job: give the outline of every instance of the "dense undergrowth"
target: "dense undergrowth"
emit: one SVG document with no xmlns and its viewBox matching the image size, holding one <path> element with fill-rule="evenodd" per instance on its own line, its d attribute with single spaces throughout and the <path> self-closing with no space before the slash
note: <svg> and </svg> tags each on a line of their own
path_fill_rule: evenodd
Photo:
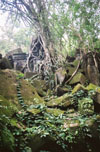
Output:
<svg viewBox="0 0 100 152">
<path fill-rule="evenodd" d="M 73 111 L 70 116 L 70 109 L 63 113 L 64 114 L 55 115 L 52 113 L 48 113 L 47 109 L 48 107 L 44 104 L 30 105 L 26 105 L 22 96 L 21 91 L 21 85 L 20 80 L 21 80 L 23 76 L 19 75 L 18 74 L 17 81 L 17 95 L 19 103 L 20 104 L 22 108 L 11 117 L 4 114 L 0 117 L 0 151 L 3 152 L 36 152 L 62 152 L 66 151 L 71 152 L 76 151 L 74 152 L 79 152 L 83 150 L 85 152 L 99 152 L 98 149 L 100 138 L 100 116 L 95 113 L 83 114 L 75 112 L 77 113 L 74 116 Z M 90 102 L 90 101 L 95 94 L 95 91 L 91 90 L 92 91 L 87 92 L 84 90 L 79 90 L 79 91 L 73 94 L 72 99 L 73 107 L 76 109 L 80 108 L 78 104 L 79 99 L 80 101 L 85 98 L 85 99 L 89 100 L 88 105 L 88 107 L 85 103 L 85 110 L 91 107 L 93 103 L 94 102 Z M 0 104 L 0 108 L 8 109 L 7 108 L 9 107 L 1 105 Z M 37 111 L 37 114 L 32 113 L 32 110 Z M 95 127 L 92 127 L 93 122 L 95 125 Z M 83 146 L 80 145 L 82 144 Z"/>
</svg>

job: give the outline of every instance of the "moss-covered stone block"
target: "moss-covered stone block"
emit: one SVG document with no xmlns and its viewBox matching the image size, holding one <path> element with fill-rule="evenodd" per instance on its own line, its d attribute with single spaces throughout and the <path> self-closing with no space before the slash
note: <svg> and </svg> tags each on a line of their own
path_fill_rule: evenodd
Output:
<svg viewBox="0 0 100 152">
<path fill-rule="evenodd" d="M 86 78 L 83 74 L 78 72 L 72 79 L 69 83 L 70 85 L 78 83 L 85 84 L 86 82 Z"/>
<path fill-rule="evenodd" d="M 0 115 L 6 115 L 7 117 L 11 117 L 14 113 L 18 112 L 18 108 L 12 103 L 8 100 L 4 98 L 4 97 L 0 95 Z"/>
<path fill-rule="evenodd" d="M 86 90 L 84 86 L 80 84 L 77 84 L 72 91 L 72 95 L 73 94 L 81 90 Z"/>
<path fill-rule="evenodd" d="M 94 98 L 95 102 L 98 102 L 96 103 L 100 104 L 100 87 L 91 83 L 85 88 L 89 91 L 93 91 L 93 95 L 96 95 L 95 100 Z"/>
<path fill-rule="evenodd" d="M 40 96 L 45 96 L 46 95 L 47 87 L 46 82 L 43 80 L 33 80 L 31 84 L 34 86 L 37 92 Z"/>
<path fill-rule="evenodd" d="M 12 69 L 12 66 L 10 62 L 7 58 L 2 58 L 0 61 L 0 69 Z"/>
<path fill-rule="evenodd" d="M 16 75 L 14 71 L 10 70 L 6 69 L 8 70 L 4 70 L 0 71 L 0 95 L 1 95 L 7 99 L 12 101 L 12 102 L 16 104 L 17 100 L 17 95 L 16 84 L 17 86 L 16 79 Z"/>
<path fill-rule="evenodd" d="M 56 92 L 57 96 L 61 96 L 70 91 L 69 90 L 69 89 L 65 87 L 60 87 L 59 85 L 56 89 Z"/>
<path fill-rule="evenodd" d="M 91 83 L 85 88 L 89 91 L 92 90 L 93 90 L 99 93 L 100 93 L 100 87 Z"/>
<path fill-rule="evenodd" d="M 23 75 L 19 72 L 17 72 L 13 70 L 7 69 L 8 70 L 4 70 L 0 71 L 0 95 L 4 97 L 7 101 L 9 101 L 10 104 L 14 105 L 19 109 L 21 109 L 21 107 L 18 101 L 18 94 L 19 92 L 21 97 L 22 95 L 22 99 L 23 98 L 26 105 L 35 104 L 44 103 L 44 102 L 43 98 L 40 97 L 36 90 L 28 81 L 21 78 L 19 81 L 20 81 L 20 87 L 19 84 L 18 79 L 17 79 L 19 75 Z"/>
<path fill-rule="evenodd" d="M 73 74 L 76 69 L 76 67 L 69 67 L 67 68 L 68 72 L 68 75 L 72 76 L 71 75 Z"/>
<path fill-rule="evenodd" d="M 40 89 L 41 88 L 46 91 L 47 87 L 46 89 L 46 82 L 43 80 L 34 80 L 33 79 L 32 84 L 35 88 L 39 88 Z"/>
<path fill-rule="evenodd" d="M 32 104 L 36 104 L 45 103 L 45 102 L 42 97 L 39 96 L 36 90 L 29 82 L 25 80 L 21 80 L 21 94 L 24 100 L 25 104 L 31 105 Z"/>
<path fill-rule="evenodd" d="M 65 94 L 64 95 L 57 98 L 53 99 L 45 104 L 48 106 L 52 106 L 50 107 L 58 106 L 62 106 L 66 105 L 67 106 L 71 105 L 71 99 L 72 95 L 67 93 Z"/>
<path fill-rule="evenodd" d="M 74 60 L 72 63 L 76 68 L 79 62 L 79 60 Z"/>
<path fill-rule="evenodd" d="M 32 115 L 36 115 L 40 113 L 41 111 L 38 109 L 33 108 L 31 109 L 27 109 L 28 112 L 34 114 Z"/>
<path fill-rule="evenodd" d="M 94 107 L 93 100 L 89 98 L 83 98 L 83 99 L 78 101 L 78 110 L 81 114 L 86 115 L 95 113 L 94 112 Z"/>
<path fill-rule="evenodd" d="M 55 116 L 58 116 L 65 113 L 65 112 L 66 111 L 55 108 L 47 108 L 46 111 L 47 113 L 52 114 Z"/>
</svg>

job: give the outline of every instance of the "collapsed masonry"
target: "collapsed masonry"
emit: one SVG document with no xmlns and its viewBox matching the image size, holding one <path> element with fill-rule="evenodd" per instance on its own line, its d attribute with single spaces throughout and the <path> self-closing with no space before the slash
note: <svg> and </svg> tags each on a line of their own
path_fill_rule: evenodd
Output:
<svg viewBox="0 0 100 152">
<path fill-rule="evenodd" d="M 18 70 L 22 72 L 23 72 L 23 70 L 26 64 L 27 60 L 28 54 L 24 53 L 23 52 L 21 48 L 17 48 L 17 49 L 11 51 L 6 54 L 5 58 L 7 58 L 10 62 L 11 65 L 13 69 Z"/>
<path fill-rule="evenodd" d="M 29 54 L 23 53 L 21 49 L 21 48 L 16 49 L 7 53 L 6 56 L 6 57 L 10 62 L 12 66 L 15 70 L 18 70 L 24 73 L 27 72 L 40 73 L 44 71 L 45 68 L 45 71 L 48 71 L 48 68 L 50 68 L 51 61 L 50 60 L 49 54 L 46 49 L 42 39 L 41 36 L 36 37 L 38 38 L 32 39 L 32 42 L 30 48 Z M 48 65 L 49 63 L 49 67 Z"/>
</svg>

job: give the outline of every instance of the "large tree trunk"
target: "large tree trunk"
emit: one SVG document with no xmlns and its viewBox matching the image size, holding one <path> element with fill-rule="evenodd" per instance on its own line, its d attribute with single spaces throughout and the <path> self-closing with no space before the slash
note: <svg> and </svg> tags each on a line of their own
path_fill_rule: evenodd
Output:
<svg viewBox="0 0 100 152">
<path fill-rule="evenodd" d="M 92 83 L 96 85 L 98 86 L 96 87 L 100 86 L 100 66 L 99 68 L 100 62 L 100 53 L 96 52 L 88 52 L 85 56 L 84 54 L 83 61 L 83 68 L 86 76 L 90 83 Z M 99 105 L 97 105 L 98 107 L 100 104 L 100 93 L 97 93 L 96 96 L 95 100 Z"/>
<path fill-rule="evenodd" d="M 94 84 L 98 86 L 100 85 L 100 78 L 99 80 L 100 71 L 99 67 L 100 63 L 100 53 L 94 52 L 88 52 L 88 53 L 84 55 L 83 60 L 83 67 L 85 74 L 89 81 L 89 82 Z"/>
<path fill-rule="evenodd" d="M 44 48 L 46 56 L 45 59 L 45 64 L 48 60 L 49 63 L 50 61 L 52 65 L 54 61 L 54 43 L 52 39 L 52 35 L 50 29 L 50 25 L 49 20 L 50 14 L 49 9 L 50 1 L 44 0 L 13 0 L 11 2 L 7 0 L 3 1 L 5 2 L 1 1 L 2 4 L 0 5 L 2 9 L 6 10 L 10 12 L 15 12 L 15 14 L 17 14 L 25 21 L 32 24 L 33 29 L 37 32 L 37 36 L 40 35 L 42 37 L 43 43 Z"/>
<path fill-rule="evenodd" d="M 50 57 L 53 62 L 55 54 L 54 49 L 54 43 L 52 39 L 52 34 L 50 30 L 49 19 L 49 11 L 46 5 L 45 0 L 42 1 L 38 0 L 37 0 L 38 6 L 37 6 L 39 10 L 40 14 L 38 27 L 39 27 L 39 34 L 42 36 L 45 48 L 45 50 L 48 57 L 49 55 L 49 59 Z"/>
</svg>

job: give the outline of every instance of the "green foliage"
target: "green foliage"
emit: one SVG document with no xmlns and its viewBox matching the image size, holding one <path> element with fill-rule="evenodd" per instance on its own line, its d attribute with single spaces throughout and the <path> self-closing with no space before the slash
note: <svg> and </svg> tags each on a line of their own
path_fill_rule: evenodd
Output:
<svg viewBox="0 0 100 152">
<path fill-rule="evenodd" d="M 1 150 L 3 147 L 5 150 L 6 152 L 6 150 L 9 151 L 14 152 L 14 145 L 15 147 L 14 142 L 14 137 L 10 131 L 10 130 L 7 129 L 7 127 L 4 127 L 1 131 L 0 135 L 1 137 L 0 142 L 0 146 Z"/>
<path fill-rule="evenodd" d="M 43 31 L 43 33 L 48 42 L 52 41 L 56 47 L 55 47 L 59 54 L 61 54 L 63 58 L 67 55 L 67 51 L 68 52 L 72 55 L 74 55 L 76 48 L 80 48 L 86 51 L 89 49 L 93 50 L 95 48 L 99 48 L 99 37 L 100 25 L 99 21 L 100 17 L 99 8 L 99 1 L 97 0 L 90 1 L 90 0 L 79 1 L 75 0 L 69 0 L 65 2 L 64 0 L 57 0 L 54 2 L 51 0 L 47 0 L 46 4 L 44 0 L 43 1 L 43 3 L 41 3 L 37 0 L 39 2 L 33 1 L 31 2 L 33 3 L 26 2 L 20 3 L 22 2 L 18 1 L 18 5 L 20 4 L 25 9 L 17 9 L 16 4 L 15 2 L 13 5 L 13 1 L 8 3 L 8 0 L 5 0 L 4 4 L 3 1 L 0 1 L 1 3 L 0 8 L 6 10 L 4 11 L 9 10 L 10 14 L 13 16 L 12 19 L 14 22 L 14 16 L 18 15 L 17 17 L 18 21 L 21 18 L 26 22 L 31 24 L 32 29 L 35 29 L 36 32 L 41 31 Z M 13 40 L 15 42 L 12 44 L 17 44 L 17 46 L 21 46 L 26 51 L 30 43 L 29 36 L 30 38 L 32 30 L 27 29 L 29 28 L 19 30 L 16 34 L 12 34 L 12 29 L 10 28 L 11 30 L 6 31 L 6 35 L 11 39 L 9 40 Z M 16 27 L 18 23 L 16 21 Z M 27 5 L 28 7 L 25 6 Z"/>
<path fill-rule="evenodd" d="M 100 14 L 98 13 L 99 11 L 98 0 L 92 2 L 89 0 L 82 1 L 72 0 L 70 2 L 70 0 L 65 3 L 62 1 L 58 0 L 56 4 L 55 3 L 55 8 L 52 15 L 52 20 L 54 27 L 54 29 L 52 26 L 52 29 L 55 35 L 55 40 L 57 39 L 61 46 L 59 47 L 63 50 L 65 47 L 65 55 L 68 51 L 72 56 L 77 48 L 80 48 L 84 50 L 88 50 L 89 49 L 93 50 L 95 48 L 100 48 L 99 45 L 99 35 L 98 31 L 100 30 L 99 23 Z"/>
<path fill-rule="evenodd" d="M 11 146 L 10 148 L 12 152 L 13 150 L 12 146 L 13 148 L 14 146 L 15 151 L 19 152 L 22 151 L 27 151 L 29 144 L 30 138 L 34 135 L 38 136 L 39 134 L 40 139 L 46 139 L 49 137 L 55 141 L 56 141 L 56 144 L 61 146 L 63 149 L 63 151 L 67 151 L 69 148 L 70 144 L 75 144 L 75 140 L 77 144 L 77 140 L 76 139 L 80 140 L 81 137 L 80 134 L 84 140 L 86 137 L 92 138 L 92 134 L 86 122 L 90 120 L 91 117 L 86 117 L 86 115 L 80 115 L 72 117 L 67 117 L 67 113 L 61 114 L 60 114 L 56 116 L 51 113 L 48 113 L 47 110 L 47 106 L 46 106 L 43 104 L 35 105 L 31 105 L 27 107 L 24 103 L 24 101 L 21 94 L 21 87 L 20 80 L 22 77 L 23 76 L 19 74 L 18 76 L 19 76 L 17 80 L 18 85 L 17 86 L 17 92 L 18 100 L 21 106 L 22 106 L 22 110 L 16 112 L 15 117 L 15 122 L 14 120 L 12 124 L 11 121 L 9 121 L 6 123 L 6 129 L 8 129 L 9 131 L 7 132 L 7 136 L 11 131 L 13 134 L 11 137 L 12 137 L 9 142 Z M 82 98 L 85 97 L 89 99 L 93 93 L 93 91 L 92 91 L 88 93 L 83 90 L 80 90 L 73 95 L 73 102 L 76 102 L 75 105 L 78 105 L 78 100 L 84 99 Z M 66 125 L 72 125 L 76 123 L 77 123 L 79 124 L 77 129 L 75 131 Z M 34 113 L 29 112 L 29 109 L 35 109 L 39 110 L 39 113 L 36 115 L 32 114 Z M 94 121 L 96 121 L 96 115 L 93 116 Z M 19 129 L 15 123 L 16 120 L 19 126 Z M 0 122 L 1 122 L 4 120 L 2 119 Z M 11 120 L 9 118 L 7 119 L 9 120 Z M 7 142 L 9 141 L 5 141 L 5 143 Z M 9 130 L 8 128 L 9 128 L 11 129 Z M 2 135 L 5 136 L 5 134 Z M 99 131 L 99 126 L 98 129 Z M 14 143 L 13 141 L 14 138 Z"/>
<path fill-rule="evenodd" d="M 20 27 L 20 25 L 16 28 L 17 27 L 13 28 L 12 25 L 13 24 L 7 24 L 8 27 L 5 26 L 1 28 L 2 33 L 0 37 L 0 54 L 1 52 L 4 56 L 7 52 L 14 50 L 12 49 L 16 48 L 14 49 L 18 48 L 22 48 L 23 52 L 28 52 L 30 47 L 31 40 L 33 35 L 33 30 L 31 28 L 25 27 Z"/>
<path fill-rule="evenodd" d="M 21 80 L 24 76 L 24 74 L 23 73 L 19 73 L 16 78 L 17 79 L 17 83 L 18 83 L 16 90 L 17 88 L 17 95 L 19 103 L 21 106 L 21 107 L 25 109 L 27 106 L 28 105 L 24 104 L 24 100 L 21 94 L 21 87 L 20 78 Z"/>
<path fill-rule="evenodd" d="M 17 80 L 22 79 L 20 78 L 24 78 L 24 74 L 23 73 L 19 73 L 17 76 Z"/>
<path fill-rule="evenodd" d="M 62 147 L 65 151 L 69 148 L 67 147 L 69 143 L 74 143 L 75 139 L 76 138 L 80 138 L 80 134 L 82 133 L 83 134 L 83 138 L 85 138 L 87 136 L 92 137 L 92 135 L 90 131 L 86 122 L 86 121 L 90 119 L 88 117 L 80 116 L 72 118 L 70 119 L 75 123 L 76 120 L 78 120 L 80 124 L 80 128 L 75 131 L 75 132 L 68 128 L 66 127 L 65 129 L 63 126 L 66 119 L 66 115 L 62 114 L 64 115 L 55 116 L 46 112 L 46 108 L 48 107 L 41 105 L 37 105 L 39 106 L 34 106 L 34 108 L 39 109 L 41 111 L 40 114 L 36 115 L 35 117 L 30 114 L 30 115 L 26 112 L 22 112 L 23 114 L 21 115 L 23 115 L 20 120 L 26 124 L 27 126 L 27 128 L 25 130 L 28 139 L 29 134 L 30 135 L 35 134 L 40 135 L 41 139 L 44 138 L 48 137 L 48 136 L 53 138 L 57 143 L 57 144 L 62 146 Z M 94 117 L 95 119 L 95 114 Z M 28 118 L 27 116 L 28 114 Z M 81 132 L 85 132 L 83 133 Z"/>
<path fill-rule="evenodd" d="M 79 90 L 79 91 L 73 94 L 72 100 L 75 108 L 77 109 L 78 107 L 77 108 L 78 104 L 78 100 L 80 100 L 84 97 L 87 97 L 88 96 L 88 92 L 84 90 Z"/>
</svg>

